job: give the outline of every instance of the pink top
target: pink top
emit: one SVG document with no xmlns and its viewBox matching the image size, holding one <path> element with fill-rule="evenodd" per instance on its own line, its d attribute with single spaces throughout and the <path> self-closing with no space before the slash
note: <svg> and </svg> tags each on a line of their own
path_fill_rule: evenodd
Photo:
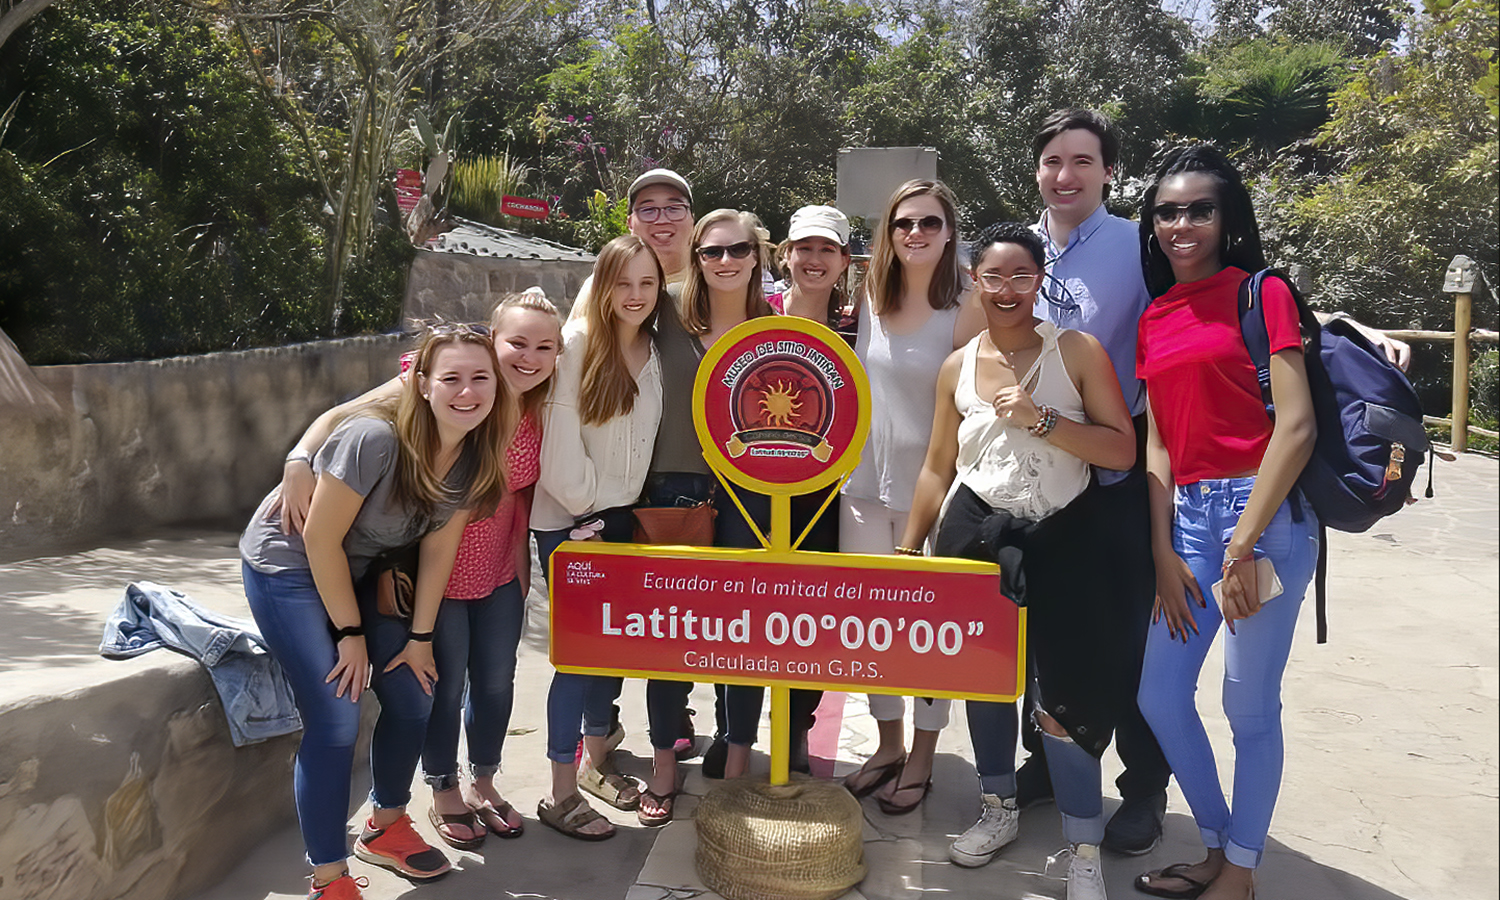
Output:
<svg viewBox="0 0 1500 900">
<path fill-rule="evenodd" d="M 520 421 L 506 455 L 507 469 L 506 490 L 493 516 L 470 522 L 465 528 L 452 573 L 444 594 L 445 598 L 457 600 L 476 600 L 486 598 L 498 587 L 516 579 L 516 555 L 518 543 L 526 541 L 529 509 L 518 500 L 518 494 L 538 481 L 541 440 L 541 430 L 538 417 L 527 413 Z M 401 359 L 403 380 L 415 354 L 407 353 Z"/>
<path fill-rule="evenodd" d="M 1175 484 L 1182 485 L 1258 471 L 1273 427 L 1266 413 L 1254 367 L 1240 331 L 1237 304 L 1239 287 L 1249 274 L 1232 266 L 1202 281 L 1176 284 L 1149 306 L 1139 321 L 1136 374 L 1146 382 L 1151 411 L 1168 453 Z M 1296 302 L 1282 280 L 1267 278 L 1262 289 L 1271 352 L 1302 347 Z"/>
</svg>

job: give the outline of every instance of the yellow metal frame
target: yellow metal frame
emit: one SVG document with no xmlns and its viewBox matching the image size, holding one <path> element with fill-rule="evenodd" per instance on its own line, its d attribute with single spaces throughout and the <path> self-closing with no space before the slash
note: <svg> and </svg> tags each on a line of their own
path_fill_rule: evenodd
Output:
<svg viewBox="0 0 1500 900">
<path fill-rule="evenodd" d="M 999 574 L 993 563 L 943 558 L 820 553 L 795 550 L 811 529 L 811 525 L 792 543 L 790 507 L 791 497 L 836 485 L 818 513 L 822 515 L 843 483 L 858 465 L 869 430 L 871 397 L 864 367 L 847 343 L 824 324 L 793 316 L 753 318 L 729 330 L 709 348 L 699 366 L 692 393 L 694 424 L 707 464 L 720 480 L 762 544 L 764 549 L 728 549 L 565 541 L 559 549 L 601 555 L 725 560 L 756 564 L 794 564 L 917 571 Z M 750 476 L 723 452 L 721 440 L 727 436 L 711 434 L 707 423 L 707 391 L 716 368 L 732 347 L 760 332 L 792 331 L 817 340 L 844 364 L 856 390 L 858 419 L 849 444 L 823 472 L 795 483 L 772 483 Z M 789 692 L 793 688 L 851 691 L 848 683 L 784 682 L 771 686 L 771 784 L 789 782 L 790 740 Z M 1025 690 L 1026 609 L 1019 609 L 1016 697 L 923 691 L 922 696 L 1012 702 Z M 733 490 L 730 483 L 771 496 L 770 536 L 761 533 Z M 696 680 L 691 674 L 565 666 L 556 667 L 563 672 L 687 681 Z M 724 675 L 717 680 L 735 684 L 764 684 L 762 679 Z M 868 693 L 908 694 L 911 689 L 870 690 L 862 685 L 851 688 Z M 549 627 L 553 615 L 549 605 Z"/>
</svg>

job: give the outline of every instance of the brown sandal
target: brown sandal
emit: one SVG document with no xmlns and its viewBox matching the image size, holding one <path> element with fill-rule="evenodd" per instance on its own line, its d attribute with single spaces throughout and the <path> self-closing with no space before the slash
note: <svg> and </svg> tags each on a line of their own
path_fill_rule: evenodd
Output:
<svg viewBox="0 0 1500 900">
<path fill-rule="evenodd" d="M 539 802 L 537 813 L 540 821 L 563 834 L 580 840 L 594 842 L 606 840 L 614 837 L 616 833 L 612 826 L 610 831 L 599 833 L 590 833 L 579 830 L 585 825 L 606 818 L 590 807 L 581 795 L 575 794 L 555 805 L 548 805 L 545 800 Z"/>
<path fill-rule="evenodd" d="M 900 774 L 904 767 L 906 760 L 905 753 L 895 761 L 869 770 L 864 766 L 844 778 L 843 785 L 856 798 L 862 798 L 869 795 Z M 863 774 L 874 774 L 873 779 L 856 787 L 853 782 Z"/>
<path fill-rule="evenodd" d="M 637 810 L 637 817 L 640 824 L 646 827 L 660 827 L 670 822 L 673 818 L 675 799 L 680 792 L 674 790 L 664 794 L 658 794 L 647 787 L 641 794 L 641 802 Z M 655 813 L 647 813 L 647 805 L 648 800 L 659 811 Z"/>
<path fill-rule="evenodd" d="M 499 808 L 486 801 L 480 805 L 472 808 L 481 823 L 493 834 L 502 839 L 509 839 L 521 836 L 524 832 L 524 824 L 510 825 L 508 821 L 509 814 L 515 811 L 512 805 L 507 802 L 502 802 Z"/>
<path fill-rule="evenodd" d="M 435 807 L 429 807 L 427 818 L 442 841 L 456 849 L 466 851 L 475 850 L 483 844 L 486 836 L 485 829 L 478 820 L 474 810 L 470 809 L 463 813 L 453 814 L 443 814 L 438 812 Z M 452 826 L 463 826 L 468 828 L 471 833 L 478 832 L 478 836 L 467 839 L 459 839 L 443 829 Z"/>
</svg>

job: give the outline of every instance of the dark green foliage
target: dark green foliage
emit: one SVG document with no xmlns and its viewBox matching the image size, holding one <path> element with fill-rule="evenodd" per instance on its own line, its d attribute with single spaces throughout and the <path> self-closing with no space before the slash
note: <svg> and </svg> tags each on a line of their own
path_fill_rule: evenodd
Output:
<svg viewBox="0 0 1500 900">
<path fill-rule="evenodd" d="M 284 150 L 291 140 L 275 121 L 217 31 L 174 8 L 117 0 L 100 4 L 53 6 L 8 44 L 0 76 L 0 98 L 22 97 L 0 156 L 0 323 L 32 364 L 154 357 L 310 339 L 324 333 L 314 312 L 322 284 L 320 202 L 315 185 L 297 171 Z M 391 296 L 392 278 L 383 274 L 365 279 L 366 302 Z"/>
</svg>

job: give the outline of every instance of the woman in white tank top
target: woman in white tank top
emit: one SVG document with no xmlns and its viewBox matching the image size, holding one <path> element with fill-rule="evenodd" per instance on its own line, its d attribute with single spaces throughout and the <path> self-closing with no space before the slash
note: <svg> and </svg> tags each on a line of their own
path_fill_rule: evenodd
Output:
<svg viewBox="0 0 1500 900">
<path fill-rule="evenodd" d="M 982 316 L 973 302 L 965 302 L 966 281 L 958 259 L 955 195 L 941 182 L 914 180 L 903 184 L 892 196 L 876 232 L 870 267 L 861 292 L 856 350 L 869 376 L 871 392 L 870 432 L 857 468 L 844 488 L 839 520 L 839 550 L 852 553 L 891 554 L 901 534 L 927 444 L 933 413 L 933 387 L 942 361 L 982 328 Z M 869 708 L 878 725 L 879 745 L 862 767 L 843 782 L 857 798 L 873 793 L 888 815 L 914 810 L 926 796 L 938 734 L 948 721 L 949 700 L 918 698 L 913 703 L 914 733 L 910 755 L 906 750 L 904 734 L 905 701 L 899 696 L 869 695 Z"/>
<path fill-rule="evenodd" d="M 1034 524 L 1055 513 L 1083 493 L 1089 482 L 1089 464 L 1120 470 L 1129 468 L 1135 457 L 1135 432 L 1109 358 L 1097 340 L 1083 332 L 1057 329 L 1033 316 L 1034 299 L 1045 269 L 1041 240 L 1020 223 L 1004 223 L 987 228 L 974 244 L 975 276 L 988 328 L 947 359 L 939 374 L 932 434 L 898 552 L 916 553 L 950 501 L 955 511 L 980 509 L 986 518 L 998 511 Z M 966 702 L 983 798 L 980 820 L 950 846 L 950 859 L 962 866 L 982 866 L 1018 834 L 1014 770 L 1017 731 L 1014 704 Z M 1091 874 L 1098 885 L 1075 887 L 1070 869 L 1069 898 L 1103 897 L 1096 852 L 1104 827 L 1098 759 L 1070 740 L 1062 726 L 1039 708 L 1033 714 L 1050 741 L 1046 753 L 1066 838 L 1092 864 L 1073 868 Z"/>
</svg>

